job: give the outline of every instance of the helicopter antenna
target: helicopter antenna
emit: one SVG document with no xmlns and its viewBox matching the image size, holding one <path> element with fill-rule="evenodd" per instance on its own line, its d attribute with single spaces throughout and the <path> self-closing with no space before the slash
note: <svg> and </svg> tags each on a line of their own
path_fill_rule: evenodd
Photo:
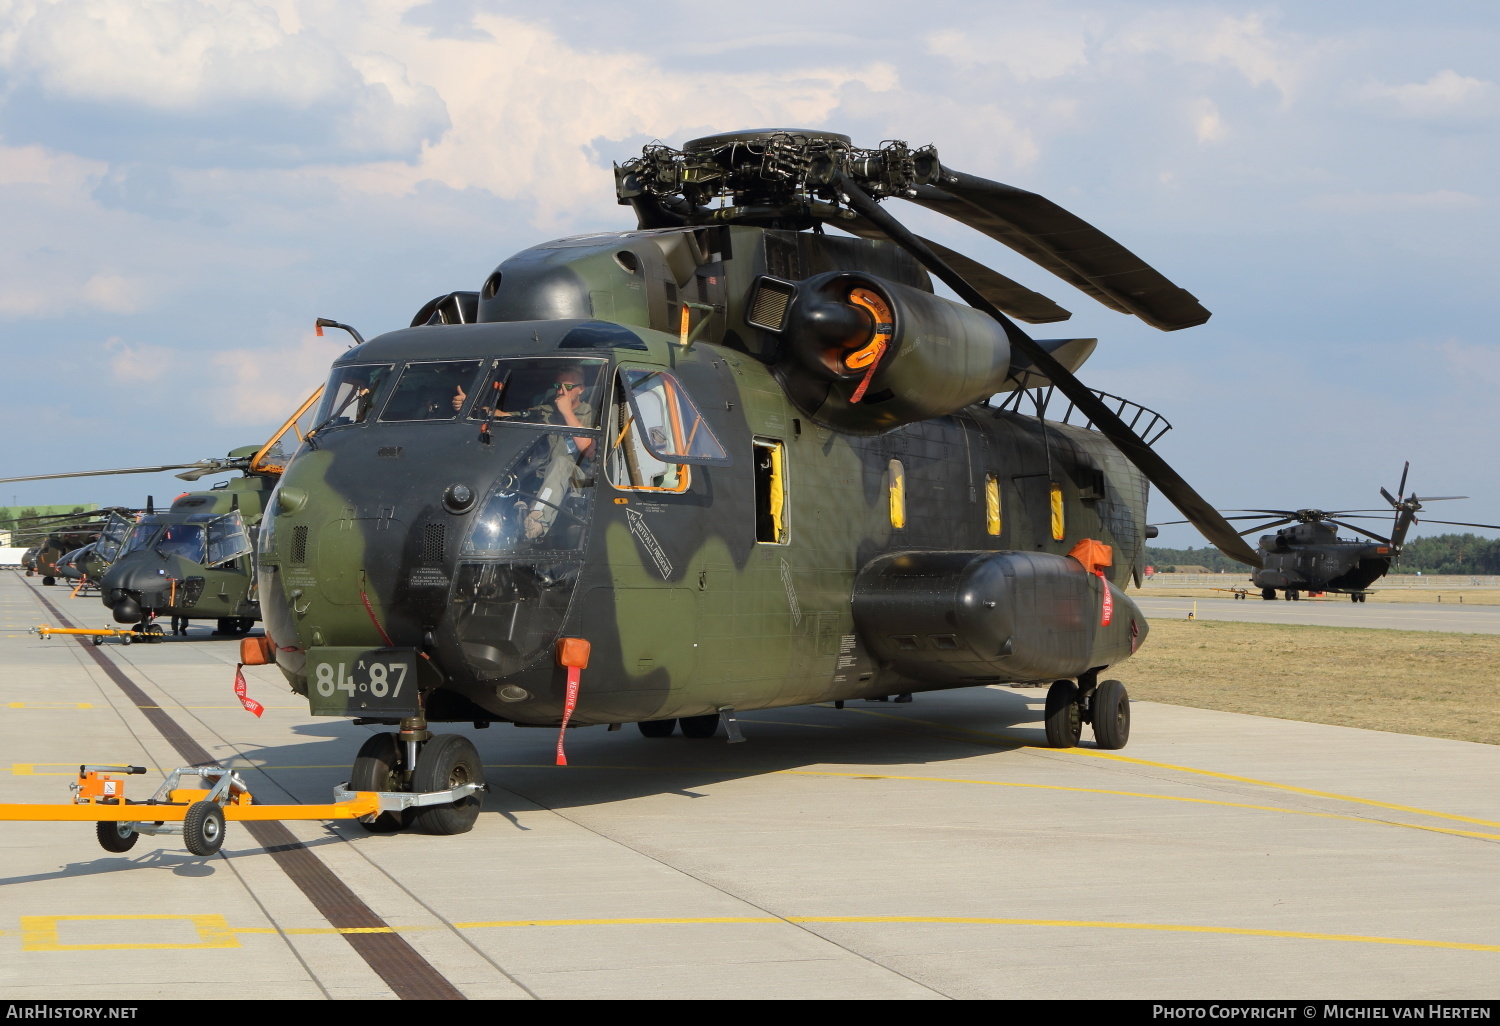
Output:
<svg viewBox="0 0 1500 1026">
<path fill-rule="evenodd" d="M 148 494 L 146 506 L 146 516 L 154 515 L 154 497 Z"/>
</svg>

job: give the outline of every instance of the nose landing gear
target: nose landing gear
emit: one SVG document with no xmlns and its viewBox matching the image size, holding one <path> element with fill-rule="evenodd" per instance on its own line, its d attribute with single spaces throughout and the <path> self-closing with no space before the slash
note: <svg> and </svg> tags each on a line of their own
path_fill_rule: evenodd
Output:
<svg viewBox="0 0 1500 1026">
<path fill-rule="evenodd" d="M 482 805 L 484 774 L 479 754 L 467 737 L 454 734 L 431 735 L 424 718 L 403 719 L 400 732 L 375 734 L 363 743 L 352 768 L 348 787 L 352 791 L 409 792 L 419 795 L 450 791 L 476 784 L 474 791 L 457 800 L 439 804 L 414 804 L 407 808 L 382 812 L 359 820 L 370 833 L 393 833 L 409 827 L 423 833 L 442 835 L 464 833 L 472 829 Z"/>
</svg>

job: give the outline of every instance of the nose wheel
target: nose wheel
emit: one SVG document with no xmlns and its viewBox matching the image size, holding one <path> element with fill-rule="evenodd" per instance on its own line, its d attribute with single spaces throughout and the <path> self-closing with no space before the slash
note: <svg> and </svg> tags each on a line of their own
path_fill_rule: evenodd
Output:
<svg viewBox="0 0 1500 1026">
<path fill-rule="evenodd" d="M 383 733 L 370 736 L 360 749 L 350 773 L 349 790 L 358 791 L 431 793 L 445 791 L 468 784 L 484 784 L 483 768 L 478 752 L 466 736 L 451 734 L 434 735 L 423 741 L 406 743 L 395 733 Z M 454 802 L 383 812 L 359 821 L 369 833 L 393 833 L 409 827 L 423 833 L 442 835 L 465 833 L 472 829 L 481 808 L 482 795 L 476 792 Z M 410 746 L 417 749 L 414 768 L 407 766 Z"/>
<path fill-rule="evenodd" d="M 349 781 L 349 790 L 386 792 L 405 790 L 409 773 L 404 764 L 404 754 L 393 733 L 380 733 L 369 736 L 361 747 L 352 766 Z M 391 833 L 403 829 L 407 824 L 409 809 L 398 812 L 383 812 L 359 821 L 366 831 L 373 833 Z"/>
</svg>

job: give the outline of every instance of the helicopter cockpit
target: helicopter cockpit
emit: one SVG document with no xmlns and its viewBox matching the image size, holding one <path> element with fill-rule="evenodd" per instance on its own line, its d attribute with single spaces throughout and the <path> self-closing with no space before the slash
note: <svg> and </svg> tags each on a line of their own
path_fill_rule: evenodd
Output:
<svg viewBox="0 0 1500 1026">
<path fill-rule="evenodd" d="M 209 567 L 222 566 L 252 551 L 253 547 L 241 514 L 235 511 L 225 514 L 190 514 L 184 520 L 170 514 L 146 516 L 131 528 L 119 546 L 119 557 L 149 549 L 165 559 L 177 557 Z"/>
</svg>

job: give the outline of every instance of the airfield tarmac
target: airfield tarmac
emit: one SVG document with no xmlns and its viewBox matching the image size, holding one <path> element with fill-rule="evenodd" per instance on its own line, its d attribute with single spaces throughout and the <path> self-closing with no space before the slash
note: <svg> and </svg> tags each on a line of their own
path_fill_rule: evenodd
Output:
<svg viewBox="0 0 1500 1026">
<path fill-rule="evenodd" d="M 1185 619 L 1190 611 L 1196 610 L 1196 618 L 1203 619 L 1288 624 L 1307 624 L 1342 627 L 1362 627 L 1466 633 L 1500 634 L 1500 606 L 1420 603 L 1353 603 L 1345 596 L 1295 601 L 1265 601 L 1256 595 L 1243 600 L 1228 598 L 1188 598 L 1146 595 L 1132 590 L 1129 595 L 1149 618 Z"/>
<path fill-rule="evenodd" d="M 104 853 L 86 824 L 0 823 L 0 990 L 8 998 L 280 997 L 665 998 L 1219 997 L 1486 998 L 1500 969 L 1500 747 L 1136 702 L 1132 744 L 1121 752 L 1040 749 L 1042 690 L 978 689 L 918 695 L 912 704 L 856 703 L 745 714 L 746 743 L 642 738 L 634 728 L 569 732 L 569 768 L 551 766 L 554 731 L 461 727 L 483 754 L 492 789 L 474 832 L 456 837 L 368 835 L 355 823 L 230 824 L 222 853 L 197 859 L 170 837 L 144 837 L 128 855 Z M 99 648 L 23 634 L 32 623 L 57 623 L 33 581 L 0 573 L 0 683 L 8 758 L 0 766 L 0 802 L 61 802 L 80 761 L 171 767 L 205 753 L 243 770 L 260 802 L 326 802 L 368 729 L 310 717 L 272 669 L 247 668 L 251 693 L 268 707 L 260 720 L 241 709 L 231 690 L 236 643 L 209 639 Z M 102 607 L 54 587 L 44 597 L 73 620 L 102 623 Z M 140 797 L 160 780 L 155 772 L 129 780 Z"/>
</svg>

